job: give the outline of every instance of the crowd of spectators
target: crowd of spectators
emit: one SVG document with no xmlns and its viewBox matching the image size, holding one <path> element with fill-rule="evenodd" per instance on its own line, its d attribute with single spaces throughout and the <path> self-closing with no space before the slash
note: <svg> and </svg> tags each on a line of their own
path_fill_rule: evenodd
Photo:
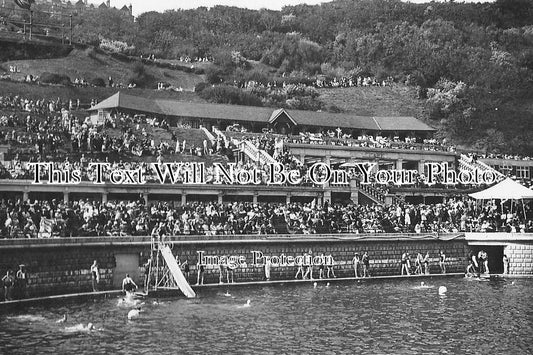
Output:
<svg viewBox="0 0 533 355">
<path fill-rule="evenodd" d="M 322 205 L 314 203 L 266 203 L 262 204 L 243 202 L 224 204 L 209 202 L 195 202 L 177 206 L 167 202 L 161 202 L 145 205 L 143 200 L 126 202 L 117 201 L 104 203 L 87 200 L 82 200 L 65 203 L 61 201 L 17 201 L 2 199 L 0 203 L 0 234 L 2 238 L 66 237 L 83 236 L 131 236 L 164 235 L 168 236 L 181 235 L 288 234 L 341 233 L 430 233 L 493 232 L 498 231 L 524 233 L 533 231 L 532 211 L 529 205 L 519 206 L 512 212 L 495 204 L 480 205 L 471 200 L 451 199 L 444 203 L 429 205 L 423 204 L 415 205 L 403 203 L 389 206 L 371 205 L 332 205 L 326 202 Z"/>
<path fill-rule="evenodd" d="M 158 157 L 175 154 L 189 154 L 199 156 L 210 154 L 220 154 L 229 149 L 219 142 L 212 143 L 205 140 L 202 145 L 192 144 L 184 139 L 180 142 L 165 120 L 160 120 L 142 115 L 130 115 L 118 113 L 108 118 L 103 124 L 94 122 L 90 117 L 81 118 L 74 116 L 71 112 L 80 106 L 79 100 L 64 102 L 59 99 L 55 100 L 34 100 L 23 98 L 19 96 L 0 96 L 0 144 L 9 144 L 16 155 L 10 165 L 21 167 L 18 161 L 17 154 L 23 152 L 32 157 L 25 160 L 40 161 L 46 157 L 46 161 L 64 161 L 64 154 L 59 153 L 70 153 L 78 158 L 80 154 L 105 153 L 117 153 L 122 156 L 154 156 Z M 170 138 L 156 138 L 147 131 L 156 128 L 161 128 L 167 131 L 162 135 Z M 110 133 L 109 128 L 113 128 L 115 134 Z"/>
<path fill-rule="evenodd" d="M 473 154 L 473 153 L 468 155 L 477 159 L 496 159 L 515 160 L 519 160 L 528 161 L 533 160 L 533 158 L 528 156 L 516 155 L 509 154 L 487 153 L 477 153 Z"/>
<path fill-rule="evenodd" d="M 374 77 L 370 76 L 354 76 L 328 77 L 324 75 L 319 75 L 315 78 L 304 78 L 300 79 L 292 77 L 287 77 L 284 75 L 283 77 L 264 82 L 252 80 L 234 80 L 232 84 L 237 87 L 250 89 L 257 88 L 280 89 L 287 87 L 289 85 L 295 85 L 303 88 L 307 87 L 322 88 L 330 88 L 365 87 L 379 87 L 392 86 L 394 82 L 393 78 L 389 77 L 383 80 L 378 80 Z"/>
<path fill-rule="evenodd" d="M 324 77 L 318 77 L 313 85 L 318 88 L 324 88 L 347 87 L 360 87 L 379 86 L 383 87 L 388 86 L 392 86 L 395 80 L 391 77 L 388 77 L 382 80 L 378 80 L 374 77 L 370 76 L 343 76 L 339 78 L 335 77 L 331 79 Z"/>
<path fill-rule="evenodd" d="M 364 147 L 384 149 L 402 149 L 413 150 L 436 151 L 446 151 L 455 152 L 455 146 L 448 144 L 446 140 L 428 139 L 421 139 L 414 137 L 406 137 L 402 139 L 398 136 L 391 137 L 364 135 L 365 134 L 353 138 L 351 134 L 343 133 L 342 129 L 338 128 L 334 131 L 330 130 L 322 133 L 316 133 L 304 132 L 297 136 L 292 136 L 287 139 L 287 143 L 310 144 L 330 145 L 354 147 Z"/>
</svg>

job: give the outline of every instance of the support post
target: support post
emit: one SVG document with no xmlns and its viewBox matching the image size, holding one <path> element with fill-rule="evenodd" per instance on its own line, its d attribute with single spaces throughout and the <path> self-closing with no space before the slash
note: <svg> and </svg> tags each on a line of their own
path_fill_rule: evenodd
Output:
<svg viewBox="0 0 533 355">
<path fill-rule="evenodd" d="M 418 170 L 420 174 L 424 174 L 424 170 L 425 160 L 420 160 L 418 163 Z"/>
<path fill-rule="evenodd" d="M 402 170 L 403 168 L 403 159 L 397 159 L 396 162 L 396 170 Z"/>
<path fill-rule="evenodd" d="M 30 10 L 30 22 L 29 35 L 29 39 L 32 40 L 33 26 L 33 11 Z"/>
</svg>

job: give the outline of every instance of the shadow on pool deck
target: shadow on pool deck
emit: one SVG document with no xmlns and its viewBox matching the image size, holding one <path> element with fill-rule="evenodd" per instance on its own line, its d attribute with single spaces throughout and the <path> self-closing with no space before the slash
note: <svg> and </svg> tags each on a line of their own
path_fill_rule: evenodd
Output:
<svg viewBox="0 0 533 355">
<path fill-rule="evenodd" d="M 220 284 L 218 283 L 199 285 L 190 285 L 194 290 L 198 290 L 225 287 L 260 286 L 271 285 L 292 284 L 318 282 L 316 283 L 347 281 L 369 281 L 390 280 L 405 279 L 428 278 L 459 277 L 464 277 L 464 273 L 447 273 L 449 274 L 409 275 L 377 276 L 364 278 L 360 277 L 309 279 L 295 279 L 281 280 L 259 281 L 246 282 L 224 283 Z M 79 300 L 100 298 L 117 297 L 124 293 L 120 290 L 79 293 L 23 299 L 0 302 L 0 310 L 8 310 L 25 306 L 40 305 L 65 300 Z M 182 296 L 181 291 L 173 288 L 160 288 L 160 290 L 150 292 L 149 296 L 167 296 L 171 297 Z M 490 278 L 533 278 L 533 275 L 515 275 L 491 274 Z M 143 295 L 147 294 L 137 293 Z"/>
</svg>

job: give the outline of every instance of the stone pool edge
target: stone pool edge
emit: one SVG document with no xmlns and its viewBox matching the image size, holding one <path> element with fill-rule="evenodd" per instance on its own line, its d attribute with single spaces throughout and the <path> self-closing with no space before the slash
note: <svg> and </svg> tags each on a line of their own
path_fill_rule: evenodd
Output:
<svg viewBox="0 0 533 355">
<path fill-rule="evenodd" d="M 228 283 L 219 284 L 215 283 L 200 285 L 190 285 L 196 291 L 206 289 L 228 288 L 229 287 L 260 286 L 307 283 L 319 283 L 349 281 L 373 281 L 386 280 L 409 279 L 424 279 L 439 278 L 464 277 L 464 273 L 449 273 L 445 274 L 411 275 L 376 276 L 364 278 L 347 277 L 341 278 L 305 279 L 307 280 L 298 279 L 259 281 Z M 24 299 L 0 302 L 0 311 L 8 310 L 25 306 L 55 302 L 63 300 L 72 300 L 95 299 L 106 298 L 114 296 L 117 297 L 124 294 L 121 290 L 109 290 L 107 291 L 89 292 L 57 295 Z M 157 293 L 149 297 L 182 297 L 181 291 L 174 289 L 169 289 L 161 288 Z M 514 279 L 527 278 L 533 278 L 533 275 L 526 274 L 518 275 L 490 274 L 491 278 L 505 279 L 506 278 Z"/>
</svg>

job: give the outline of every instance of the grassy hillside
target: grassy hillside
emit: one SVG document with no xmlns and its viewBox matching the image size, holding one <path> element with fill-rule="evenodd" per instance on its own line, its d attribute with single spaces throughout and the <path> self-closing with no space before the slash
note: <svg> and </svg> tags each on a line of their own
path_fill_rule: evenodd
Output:
<svg viewBox="0 0 533 355">
<path fill-rule="evenodd" d="M 364 116 L 414 116 L 418 118 L 422 118 L 423 106 L 423 100 L 416 99 L 416 92 L 414 88 L 397 84 L 390 87 L 365 87 L 335 88 L 319 89 L 320 100 L 327 104 L 332 104 L 340 108 L 344 111 L 353 113 Z"/>
<path fill-rule="evenodd" d="M 116 93 L 119 90 L 115 88 L 85 87 L 87 88 L 77 87 L 53 86 L 32 84 L 8 81 L 0 81 L 0 96 L 5 95 L 19 95 L 26 98 L 37 99 L 43 98 L 56 100 L 58 97 L 64 100 L 75 99 L 79 98 L 83 105 L 89 104 L 92 99 L 97 99 L 100 101 Z M 136 89 L 127 89 L 128 94 L 150 98 L 172 99 L 191 102 L 205 102 L 193 92 L 184 92 L 162 91 L 147 89 Z"/>
<path fill-rule="evenodd" d="M 68 56 L 61 58 L 42 60 L 18 60 L 0 63 L 1 66 L 5 68 L 15 64 L 19 69 L 21 73 L 12 74 L 12 79 L 19 80 L 30 74 L 35 76 L 39 76 L 45 72 L 65 74 L 69 76 L 73 82 L 76 77 L 88 80 L 95 78 L 103 78 L 107 83 L 107 78 L 111 76 L 115 83 L 122 83 L 127 84 L 129 79 L 132 77 L 135 63 L 122 61 L 100 52 L 96 51 L 92 48 L 84 49 L 74 49 Z M 203 81 L 203 77 L 192 73 L 186 73 L 182 71 L 164 68 L 160 68 L 152 65 L 145 65 L 146 72 L 151 78 L 151 85 L 156 86 L 159 81 L 167 82 L 175 87 L 181 87 L 185 90 L 192 91 L 196 84 Z"/>
</svg>

